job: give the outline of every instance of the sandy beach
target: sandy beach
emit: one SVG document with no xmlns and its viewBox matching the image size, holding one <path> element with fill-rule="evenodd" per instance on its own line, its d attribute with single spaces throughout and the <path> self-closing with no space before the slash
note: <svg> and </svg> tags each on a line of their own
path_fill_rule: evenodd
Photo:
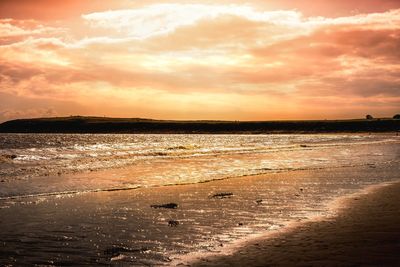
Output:
<svg viewBox="0 0 400 267">
<path fill-rule="evenodd" d="M 390 265 L 396 263 L 399 244 L 399 206 L 398 197 L 399 185 L 383 187 L 370 194 L 358 196 L 339 205 L 335 199 L 351 194 L 371 185 L 399 180 L 397 162 L 383 164 L 285 172 L 235 178 L 195 184 L 143 188 L 128 190 L 56 195 L 5 200 L 1 200 L 0 219 L 0 264 L 18 266 L 22 264 L 35 265 L 111 265 L 116 266 L 145 265 L 149 266 L 160 265 L 172 266 L 179 265 L 243 266 L 288 265 L 355 265 L 366 263 Z M 155 208 L 151 205 L 177 203 L 177 208 Z M 220 193 L 233 193 L 225 197 L 212 197 Z M 306 222 L 318 216 L 318 221 Z M 332 201 L 341 209 L 333 208 Z"/>
<path fill-rule="evenodd" d="M 378 186 L 374 186 L 359 193 L 344 197 L 333 203 L 331 207 L 337 211 L 337 215 L 330 218 L 316 218 L 311 222 L 297 223 L 284 229 L 278 233 L 266 235 L 238 246 L 232 254 L 220 256 L 200 257 L 189 265 L 194 266 L 399 266 L 400 262 L 400 205 L 400 182 Z"/>
</svg>

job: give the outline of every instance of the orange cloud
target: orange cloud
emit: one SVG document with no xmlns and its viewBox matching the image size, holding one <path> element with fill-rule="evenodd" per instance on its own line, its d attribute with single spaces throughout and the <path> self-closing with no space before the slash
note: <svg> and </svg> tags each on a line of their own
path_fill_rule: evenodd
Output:
<svg viewBox="0 0 400 267">
<path fill-rule="evenodd" d="M 25 103 L 29 99 L 38 103 L 45 101 L 59 114 L 64 115 L 79 113 L 107 113 L 102 115 L 194 119 L 208 118 L 215 119 L 268 119 L 353 117 L 376 111 L 378 116 L 389 116 L 400 108 L 400 68 L 398 64 L 400 53 L 400 9 L 332 18 L 303 15 L 301 11 L 285 10 L 268 10 L 257 5 L 189 4 L 174 3 L 145 5 L 133 8 L 86 13 L 72 21 L 45 23 L 35 20 L 0 19 L 0 93 L 20 99 Z M 1 117 L 6 118 L 6 114 L 29 115 L 13 103 L 0 106 Z M 43 114 L 32 110 L 42 110 L 34 104 L 28 114 Z M 64 100 L 71 104 L 79 110 L 67 110 Z M 336 110 L 338 106 L 344 107 L 340 112 Z"/>
</svg>

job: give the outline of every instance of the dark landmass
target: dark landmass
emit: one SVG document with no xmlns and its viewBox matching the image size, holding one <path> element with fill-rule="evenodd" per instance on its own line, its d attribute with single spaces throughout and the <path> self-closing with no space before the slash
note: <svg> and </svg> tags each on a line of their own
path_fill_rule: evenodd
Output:
<svg viewBox="0 0 400 267">
<path fill-rule="evenodd" d="M 280 121 L 184 121 L 158 120 L 134 118 L 116 118 L 72 116 L 70 117 L 62 117 L 12 120 L 0 124 L 0 132 L 7 133 L 210 133 L 217 134 L 232 133 L 243 134 L 250 133 L 254 134 L 265 133 L 320 133 L 343 132 L 395 132 L 400 131 L 400 120 L 386 118 L 382 119 L 327 120 Z"/>
</svg>

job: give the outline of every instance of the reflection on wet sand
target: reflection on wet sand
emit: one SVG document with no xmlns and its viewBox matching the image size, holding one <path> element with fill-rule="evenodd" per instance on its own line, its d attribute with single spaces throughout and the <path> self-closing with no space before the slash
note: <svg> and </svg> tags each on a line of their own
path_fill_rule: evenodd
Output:
<svg viewBox="0 0 400 267">
<path fill-rule="evenodd" d="M 56 265 L 71 264 L 108 264 L 112 263 L 157 264 L 168 264 L 183 254 L 195 251 L 205 252 L 222 250 L 226 244 L 250 235 L 267 231 L 273 231 L 294 220 L 301 220 L 314 215 L 327 215 L 326 203 L 338 196 L 353 192 L 363 186 L 399 179 L 393 170 L 398 170 L 394 162 L 373 167 L 365 166 L 327 169 L 310 171 L 297 171 L 229 179 L 197 184 L 138 189 L 134 190 L 66 195 L 37 198 L 28 198 L 15 202 L 8 200 L 1 201 L 1 264 L 52 264 Z M 176 208 L 152 208 L 152 205 L 170 204 L 177 203 Z M 227 197 L 211 197 L 215 195 Z"/>
</svg>

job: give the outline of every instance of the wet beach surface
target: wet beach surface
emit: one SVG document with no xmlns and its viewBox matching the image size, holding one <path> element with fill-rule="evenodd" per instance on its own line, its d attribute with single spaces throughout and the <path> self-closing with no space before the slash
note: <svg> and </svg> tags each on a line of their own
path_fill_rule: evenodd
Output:
<svg viewBox="0 0 400 267">
<path fill-rule="evenodd" d="M 374 187 L 361 194 L 356 194 L 345 197 L 336 205 L 337 215 L 294 225 L 277 233 L 261 237 L 242 244 L 234 249 L 233 253 L 208 257 L 198 255 L 197 259 L 193 256 L 192 261 L 180 265 L 201 266 L 400 266 L 400 212 L 400 183 Z"/>
<path fill-rule="evenodd" d="M 140 265 L 170 264 L 186 253 L 197 251 L 202 253 L 222 251 L 226 245 L 249 235 L 269 231 L 275 231 L 290 222 L 302 220 L 318 215 L 326 216 L 330 214 L 326 204 L 336 197 L 351 193 L 368 185 L 398 180 L 398 162 L 392 162 L 367 166 L 332 168 L 316 170 L 292 171 L 265 175 L 236 178 L 197 184 L 144 188 L 130 190 L 25 198 L 17 201 L 10 199 L 0 201 L 0 264 L 4 265 L 9 264 L 17 266 L 22 264 L 63 265 L 123 264 Z M 177 208 L 155 208 L 150 206 L 176 202 Z M 233 193 L 227 195 L 221 193 Z"/>
<path fill-rule="evenodd" d="M 185 255 L 196 252 L 206 255 L 210 252 L 222 252 L 232 244 L 250 236 L 277 231 L 290 223 L 309 219 L 314 216 L 329 216 L 328 203 L 338 197 L 355 192 L 370 185 L 399 180 L 400 137 L 394 134 L 256 135 L 136 135 L 0 134 L 0 265 L 117 265 L 173 265 Z"/>
</svg>

